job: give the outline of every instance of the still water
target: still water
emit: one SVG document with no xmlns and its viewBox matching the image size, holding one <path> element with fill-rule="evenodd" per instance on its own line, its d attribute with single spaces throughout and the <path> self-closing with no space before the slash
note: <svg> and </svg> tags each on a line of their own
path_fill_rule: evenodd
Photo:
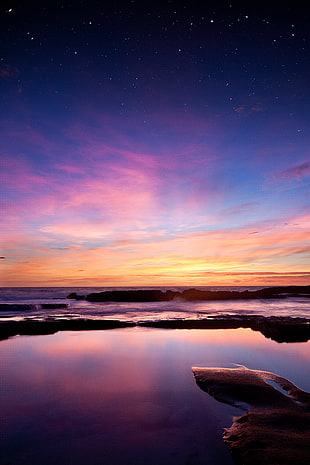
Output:
<svg viewBox="0 0 310 465">
<path fill-rule="evenodd" d="M 230 426 L 233 416 L 242 414 L 241 410 L 217 402 L 196 386 L 191 370 L 191 366 L 220 366 L 231 367 L 235 364 L 243 364 L 250 368 L 273 371 L 289 379 L 303 389 L 310 391 L 309 363 L 310 359 L 310 343 L 280 344 L 264 338 L 261 334 L 248 329 L 226 330 L 170 330 L 138 328 L 86 332 L 62 332 L 46 336 L 19 336 L 0 342 L 0 351 L 2 375 L 1 390 L 1 465 L 64 465 L 102 465 L 176 464 L 197 465 L 232 465 L 231 457 L 222 440 L 222 428 Z"/>
</svg>

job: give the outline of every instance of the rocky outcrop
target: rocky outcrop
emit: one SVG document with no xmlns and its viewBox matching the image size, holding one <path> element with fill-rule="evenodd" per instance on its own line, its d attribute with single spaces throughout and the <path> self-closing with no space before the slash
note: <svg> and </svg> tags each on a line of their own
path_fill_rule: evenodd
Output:
<svg viewBox="0 0 310 465">
<path fill-rule="evenodd" d="M 0 339 L 6 339 L 9 337 L 19 335 L 40 335 L 53 334 L 59 331 L 71 331 L 94 330 L 103 330 L 135 326 L 134 323 L 105 319 L 106 320 L 88 319 L 79 318 L 73 319 L 66 319 L 48 318 L 45 320 L 41 320 L 29 319 L 17 321 L 10 321 L 0 322 Z"/>
<path fill-rule="evenodd" d="M 286 287 L 276 287 L 266 288 L 255 291 L 210 291 L 200 290 L 193 288 L 185 290 L 181 292 L 168 290 L 167 291 L 155 290 L 125 290 L 105 291 L 97 293 L 92 293 L 85 296 L 74 293 L 69 294 L 67 298 L 79 300 L 85 299 L 91 302 L 108 302 L 112 301 L 119 302 L 140 302 L 163 301 L 170 301 L 176 299 L 181 299 L 189 301 L 235 300 L 266 299 L 294 297 L 310 297 L 310 286 L 288 286 Z"/>
<path fill-rule="evenodd" d="M 0 304 L 0 311 L 30 311 L 34 309 L 36 307 L 32 304 L 21 304 L 15 303 L 17 304 Z"/>
<path fill-rule="evenodd" d="M 67 297 L 69 299 L 81 300 L 85 300 L 85 295 L 78 295 L 75 291 L 74 293 L 70 293 Z"/>
<path fill-rule="evenodd" d="M 230 449 L 236 464 L 245 465 L 277 464 L 286 465 L 308 465 L 310 461 L 310 394 L 300 389 L 289 381 L 273 373 L 256 370 L 250 370 L 244 367 L 232 369 L 228 368 L 201 368 L 193 367 L 193 372 L 196 382 L 199 387 L 217 400 L 231 405 L 240 406 L 249 411 L 244 415 L 234 419 L 232 426 L 224 431 L 224 440 Z"/>
<path fill-rule="evenodd" d="M 105 302 L 109 301 L 126 302 L 143 302 L 164 301 L 168 301 L 173 299 L 175 293 L 169 294 L 173 291 L 164 292 L 159 290 L 125 290 L 123 291 L 109 291 L 97 293 L 92 293 L 86 296 L 86 300 L 93 302 Z"/>
<path fill-rule="evenodd" d="M 68 306 L 67 304 L 59 303 L 48 303 L 44 304 L 45 303 L 41 304 L 41 308 L 44 309 L 60 309 L 67 308 Z"/>
<path fill-rule="evenodd" d="M 0 311 L 11 311 L 18 312 L 31 311 L 39 309 L 60 309 L 67 308 L 69 304 L 61 303 L 52 303 L 30 304 L 23 304 L 16 303 L 12 304 L 0 304 Z"/>
<path fill-rule="evenodd" d="M 280 343 L 285 342 L 307 342 L 310 338 L 310 320 L 304 318 L 282 317 L 247 316 L 232 316 L 218 316 L 202 319 L 175 319 L 155 321 L 149 321 L 140 323 L 141 326 L 176 329 L 226 329 L 249 328 L 255 331 L 259 331 L 266 337 Z"/>
</svg>

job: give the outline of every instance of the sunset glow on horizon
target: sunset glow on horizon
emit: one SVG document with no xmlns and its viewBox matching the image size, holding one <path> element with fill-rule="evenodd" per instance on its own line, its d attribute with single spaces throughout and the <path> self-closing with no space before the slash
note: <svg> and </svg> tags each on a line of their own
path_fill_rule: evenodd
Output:
<svg viewBox="0 0 310 465">
<path fill-rule="evenodd" d="M 88 12 L 88 28 L 70 23 L 68 11 L 60 24 L 61 43 L 43 35 L 39 25 L 41 10 L 37 11 L 37 23 L 27 15 L 22 23 L 23 9 L 5 12 L 10 29 L 0 64 L 0 80 L 3 109 L 1 117 L 1 199 L 3 204 L 1 236 L 1 286 L 133 286 L 272 285 L 309 284 L 310 193 L 309 122 L 309 90 L 305 73 L 310 71 L 305 53 L 294 66 L 295 55 L 301 52 L 304 35 L 302 18 L 294 18 L 296 35 L 294 44 L 288 41 L 267 51 L 268 41 L 280 35 L 287 22 L 273 18 L 273 28 L 263 38 L 256 33 L 251 53 L 237 34 L 227 30 L 215 51 L 207 41 L 224 28 L 223 22 L 210 31 L 211 24 L 200 26 L 203 35 L 186 31 L 172 52 L 174 32 L 167 32 L 170 40 L 167 52 L 165 39 L 156 36 L 156 20 L 149 26 L 153 41 L 142 43 L 142 26 L 139 19 L 125 21 L 110 26 L 110 37 L 105 36 L 97 24 L 95 33 L 89 30 L 99 13 L 95 7 Z M 253 29 L 266 28 L 259 15 L 252 23 Z M 198 7 L 191 12 L 193 25 L 202 14 Z M 134 44 L 129 58 L 125 28 Z M 231 50 L 240 49 L 242 61 L 227 50 L 231 41 Z M 245 35 L 250 34 L 243 18 L 239 26 Z M 57 21 L 52 16 L 49 20 L 50 29 L 56 28 Z M 77 9 L 79 25 L 85 13 Z M 241 17 L 241 12 L 233 10 L 231 17 Z M 107 21 L 114 15 L 107 6 Z M 77 31 L 77 38 L 72 36 L 71 26 Z M 111 58 L 100 58 L 100 51 Z M 15 43 L 10 44 L 14 31 Z M 242 66 L 247 62 L 247 74 Z"/>
</svg>

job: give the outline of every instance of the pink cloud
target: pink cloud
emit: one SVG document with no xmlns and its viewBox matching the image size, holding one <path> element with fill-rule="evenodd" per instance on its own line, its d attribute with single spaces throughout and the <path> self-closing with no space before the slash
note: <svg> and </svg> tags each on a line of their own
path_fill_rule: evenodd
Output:
<svg viewBox="0 0 310 465">
<path fill-rule="evenodd" d="M 301 182 L 305 178 L 310 176 L 310 162 L 304 162 L 287 169 L 274 171 L 265 178 L 267 179 L 266 186 L 267 188 L 273 187 L 277 189 L 285 189 L 290 187 L 293 182 Z"/>
<path fill-rule="evenodd" d="M 258 103 L 259 104 L 251 105 L 245 104 L 238 107 L 234 109 L 235 112 L 239 114 L 247 115 L 253 112 L 260 112 L 265 111 L 265 109 L 262 105 Z"/>
<path fill-rule="evenodd" d="M 240 113 L 242 113 L 246 111 L 247 107 L 248 106 L 242 105 L 238 107 L 235 109 L 235 112 Z"/>
<path fill-rule="evenodd" d="M 201 209 L 202 202 L 206 202 L 207 197 L 214 196 L 212 186 L 205 183 L 205 176 L 201 177 L 201 172 L 214 161 L 216 155 L 202 144 L 185 146 L 182 150 L 176 152 L 170 149 L 160 155 L 155 155 L 145 151 L 119 147 L 103 142 L 98 135 L 75 128 L 70 133 L 71 141 L 74 141 L 74 150 L 65 154 L 64 164 L 58 156 L 62 149 L 54 142 L 50 144 L 42 137 L 35 132 L 27 135 L 26 141 L 45 147 L 45 153 L 49 155 L 44 162 L 45 166 L 31 166 L 30 162 L 23 156 L 8 157 L 6 183 L 21 195 L 15 202 L 11 203 L 11 210 L 20 213 L 30 208 L 32 217 L 41 219 L 42 224 L 41 231 L 54 233 L 71 229 L 63 227 L 69 222 L 70 225 L 82 225 L 82 217 L 90 226 L 79 229 L 92 236 L 100 234 L 98 219 L 105 218 L 114 224 L 114 228 L 123 227 L 126 222 L 132 222 L 135 228 L 144 222 L 145 228 L 156 225 L 156 219 L 161 213 L 175 217 L 178 223 L 184 222 L 183 216 L 193 215 Z M 184 183 L 184 173 L 189 174 L 186 187 Z M 50 221 L 42 216 L 55 215 Z M 130 146 L 130 140 L 123 145 Z"/>
<path fill-rule="evenodd" d="M 62 143 L 59 142 L 56 137 L 47 136 L 41 131 L 35 128 L 24 117 L 24 123 L 17 126 L 15 122 L 8 119 L 2 127 L 3 137 L 1 150 L 11 156 L 16 157 L 32 158 L 32 153 L 36 153 L 40 155 L 39 159 L 35 159 L 40 166 L 43 166 L 53 157 L 63 157 L 63 148 Z"/>
<path fill-rule="evenodd" d="M 260 204 L 257 202 L 248 202 L 224 209 L 222 212 L 223 215 L 236 216 L 234 215 L 247 214 L 256 211 Z"/>
<path fill-rule="evenodd" d="M 62 237 L 69 237 L 73 242 L 77 239 L 91 240 L 92 239 L 103 239 L 108 238 L 112 236 L 114 232 L 113 228 L 109 227 L 108 222 L 101 221 L 99 222 L 92 222 L 92 221 L 81 223 L 77 221 L 69 223 L 54 224 L 45 226 L 39 229 L 41 232 L 46 233 L 59 235 Z"/>
<path fill-rule="evenodd" d="M 79 127 L 73 127 L 66 133 L 78 144 L 74 158 L 76 161 L 76 155 L 80 156 L 80 162 L 84 163 L 86 159 L 94 163 L 102 163 L 102 168 L 114 168 L 118 161 L 124 166 L 139 166 L 143 170 L 161 171 L 161 175 L 177 171 L 199 169 L 204 168 L 219 158 L 219 153 L 213 148 L 207 144 L 190 141 L 180 147 L 175 147 L 170 145 L 158 147 L 153 147 L 143 142 L 143 137 L 139 143 L 124 137 L 116 137 L 113 145 L 107 143 L 96 135 L 83 132 Z"/>
<path fill-rule="evenodd" d="M 296 166 L 289 169 L 283 171 L 279 173 L 279 178 L 284 180 L 288 180 L 289 181 L 293 179 L 297 179 L 299 180 L 303 178 L 303 177 L 310 176 L 310 162 L 306 162 L 304 163 Z"/>
<path fill-rule="evenodd" d="M 60 163 L 54 165 L 54 169 L 70 174 L 77 174 L 84 175 L 85 171 L 85 167 L 80 166 L 71 164 L 71 165 L 66 163 L 64 164 Z"/>
<path fill-rule="evenodd" d="M 13 188 L 17 190 L 28 189 L 32 190 L 45 183 L 46 183 L 46 176 L 39 173 L 32 169 L 30 164 L 26 158 L 22 156 L 14 156 L 14 157 L 3 154 L 1 163 L 2 177 L 2 181 L 3 185 Z"/>
<path fill-rule="evenodd" d="M 239 201 L 225 177 L 231 162 L 226 153 L 207 141 L 213 126 L 189 117 L 183 118 L 164 116 L 161 122 L 164 138 L 159 140 L 160 131 L 156 130 L 147 141 L 141 128 L 141 137 L 132 141 L 126 132 L 131 123 L 120 131 L 109 122 L 93 114 L 94 130 L 79 125 L 63 129 L 56 139 L 50 139 L 35 130 L 12 130 L 9 137 L 12 142 L 18 137 L 17 149 L 7 150 L 3 168 L 7 202 L 3 217 L 7 232 L 5 257 L 11 250 L 10 259 L 1 261 L 6 267 L 8 279 L 15 282 L 22 276 L 29 282 L 81 282 L 86 278 L 89 282 L 133 283 L 137 279 L 152 282 L 154 277 L 168 281 L 187 275 L 201 280 L 205 273 L 272 272 L 279 267 L 285 272 L 302 270 L 308 257 L 309 217 L 287 213 L 282 218 L 267 220 L 264 200 L 244 197 Z M 309 174 L 309 163 L 296 163 L 295 167 L 278 172 L 290 179 L 298 179 Z M 249 222 L 252 214 L 256 221 Z"/>
</svg>

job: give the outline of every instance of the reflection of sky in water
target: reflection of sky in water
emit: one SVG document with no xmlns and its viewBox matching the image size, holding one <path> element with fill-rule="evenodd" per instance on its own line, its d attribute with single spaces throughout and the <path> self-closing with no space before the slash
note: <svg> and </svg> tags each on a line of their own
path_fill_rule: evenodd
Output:
<svg viewBox="0 0 310 465">
<path fill-rule="evenodd" d="M 310 343 L 278 344 L 251 330 L 155 330 L 139 328 L 86 332 L 64 332 L 48 336 L 18 337 L 0 342 L 1 358 L 3 362 L 1 393 L 4 432 L 2 452 L 5 461 L 0 463 L 47 464 L 130 464 L 231 464 L 231 460 L 221 440 L 221 429 L 230 424 L 232 415 L 238 415 L 237 410 L 216 402 L 196 386 L 191 370 L 191 366 L 231 366 L 235 363 L 244 364 L 250 368 L 273 371 L 289 379 L 305 390 L 310 390 L 310 380 L 304 369 L 310 362 Z"/>
</svg>

